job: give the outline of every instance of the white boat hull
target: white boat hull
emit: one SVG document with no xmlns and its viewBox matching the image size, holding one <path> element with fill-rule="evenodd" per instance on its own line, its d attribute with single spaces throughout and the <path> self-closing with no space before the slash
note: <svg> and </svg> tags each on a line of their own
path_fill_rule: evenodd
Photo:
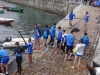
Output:
<svg viewBox="0 0 100 75">
<path fill-rule="evenodd" d="M 15 45 L 16 41 L 17 43 L 18 41 L 20 46 L 25 46 L 25 44 L 22 38 L 14 38 L 14 40 L 13 38 L 11 42 L 4 42 L 2 46 L 4 47 L 2 48 L 10 48 L 17 47 Z M 28 42 L 28 38 L 25 38 L 25 41 Z M 34 38 L 31 38 L 33 43 L 34 39 Z"/>
</svg>

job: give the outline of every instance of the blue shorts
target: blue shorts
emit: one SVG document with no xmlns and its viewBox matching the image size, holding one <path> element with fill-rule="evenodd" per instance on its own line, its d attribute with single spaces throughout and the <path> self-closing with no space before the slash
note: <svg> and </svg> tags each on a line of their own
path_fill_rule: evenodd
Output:
<svg viewBox="0 0 100 75">
<path fill-rule="evenodd" d="M 36 37 L 38 38 L 35 38 L 35 40 L 39 40 L 40 37 Z"/>
<path fill-rule="evenodd" d="M 88 21 L 84 20 L 85 23 L 88 23 Z"/>
<path fill-rule="evenodd" d="M 4 64 L 8 63 L 9 59 L 9 58 L 10 57 L 7 56 L 3 57 L 0 59 L 0 63 L 3 64 Z"/>
<path fill-rule="evenodd" d="M 72 22 L 74 20 L 69 20 L 69 22 Z"/>
<path fill-rule="evenodd" d="M 77 57 L 82 57 L 82 55 L 80 55 L 76 54 Z"/>
</svg>

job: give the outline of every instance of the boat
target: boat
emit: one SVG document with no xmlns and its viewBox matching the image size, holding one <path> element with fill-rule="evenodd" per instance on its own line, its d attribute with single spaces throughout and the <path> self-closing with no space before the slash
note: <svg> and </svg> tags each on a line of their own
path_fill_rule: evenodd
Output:
<svg viewBox="0 0 100 75">
<path fill-rule="evenodd" d="M 0 10 L 0 14 L 3 14 L 4 12 L 4 10 Z"/>
<path fill-rule="evenodd" d="M 2 18 L 0 18 L 0 24 L 11 24 L 14 20 L 14 19 Z"/>
<path fill-rule="evenodd" d="M 17 42 L 19 42 L 19 45 L 23 47 L 25 47 L 25 44 L 22 38 L 12 38 L 12 40 L 8 42 L 5 42 L 2 44 L 3 48 L 7 48 L 5 49 L 9 48 L 12 49 L 10 48 L 15 48 L 16 47 L 15 44 Z M 26 42 L 28 42 L 28 38 L 24 38 Z M 32 42 L 34 41 L 34 38 L 31 38 Z"/>
<path fill-rule="evenodd" d="M 19 12 L 23 12 L 24 8 L 20 8 L 16 7 L 12 8 L 14 7 L 9 7 L 8 6 L 7 11 Z"/>
</svg>

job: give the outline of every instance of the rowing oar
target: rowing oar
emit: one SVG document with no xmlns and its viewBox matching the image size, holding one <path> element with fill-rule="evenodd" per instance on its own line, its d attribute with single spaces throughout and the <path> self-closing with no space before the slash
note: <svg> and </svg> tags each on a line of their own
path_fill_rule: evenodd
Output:
<svg viewBox="0 0 100 75">
<path fill-rule="evenodd" d="M 21 32 L 17 30 L 19 30 L 18 26 L 16 22 L 12 22 L 11 24 L 16 31 L 18 31 L 18 32 L 22 38 L 24 42 L 26 42 L 21 33 L 19 33 Z"/>
</svg>

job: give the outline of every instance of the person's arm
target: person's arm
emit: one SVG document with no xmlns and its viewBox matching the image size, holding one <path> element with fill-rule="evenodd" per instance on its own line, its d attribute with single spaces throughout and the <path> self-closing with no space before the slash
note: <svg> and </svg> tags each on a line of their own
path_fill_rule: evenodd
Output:
<svg viewBox="0 0 100 75">
<path fill-rule="evenodd" d="M 17 53 L 17 49 L 14 49 L 14 51 L 13 55 Z"/>
<path fill-rule="evenodd" d="M 75 15 L 74 13 L 73 16 L 74 20 L 76 16 Z"/>
<path fill-rule="evenodd" d="M 78 45 L 76 45 L 75 49 L 76 47 L 76 51 L 78 51 Z"/>
<path fill-rule="evenodd" d="M 30 45 L 30 43 L 26 43 L 25 41 L 25 46 L 29 47 Z"/>
<path fill-rule="evenodd" d="M 74 44 L 74 36 L 71 40 L 71 43 Z"/>
</svg>

